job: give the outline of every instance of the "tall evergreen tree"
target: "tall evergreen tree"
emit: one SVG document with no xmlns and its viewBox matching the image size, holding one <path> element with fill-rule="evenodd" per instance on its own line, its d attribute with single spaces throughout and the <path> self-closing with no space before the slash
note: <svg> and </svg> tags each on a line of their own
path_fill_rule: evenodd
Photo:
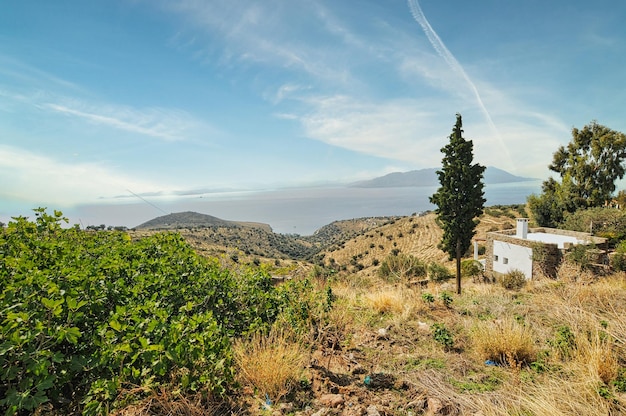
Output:
<svg viewBox="0 0 626 416">
<path fill-rule="evenodd" d="M 473 158 L 473 141 L 462 138 L 462 115 L 456 114 L 456 123 L 449 138 L 450 142 L 440 150 L 444 155 L 442 162 L 442 169 L 437 171 L 438 178 L 441 186 L 430 198 L 430 202 L 438 206 L 435 211 L 443 231 L 443 235 L 439 247 L 448 254 L 450 259 L 456 259 L 456 271 L 457 293 L 461 294 L 461 259 L 470 247 L 472 238 L 475 234 L 475 228 L 478 223 L 477 217 L 482 214 L 485 201 L 482 181 L 485 168 L 478 164 L 472 164 Z"/>
</svg>

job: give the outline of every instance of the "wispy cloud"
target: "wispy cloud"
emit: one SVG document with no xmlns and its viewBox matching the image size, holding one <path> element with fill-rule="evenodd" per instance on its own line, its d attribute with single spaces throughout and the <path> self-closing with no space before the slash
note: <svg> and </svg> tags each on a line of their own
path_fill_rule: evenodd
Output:
<svg viewBox="0 0 626 416">
<path fill-rule="evenodd" d="M 432 158 L 439 152 L 441 145 L 440 137 L 441 127 L 428 123 L 435 115 L 428 107 L 415 100 L 405 99 L 390 100 L 383 102 L 366 102 L 352 97 L 340 96 L 307 97 L 306 101 L 315 111 L 298 117 L 308 136 L 332 145 L 371 155 L 429 166 L 438 165 L 437 160 Z"/>
<path fill-rule="evenodd" d="M 175 3 L 163 2 L 163 7 L 180 15 L 194 28 L 192 33 L 185 35 L 180 31 L 171 39 L 171 43 L 181 50 L 187 50 L 195 58 L 211 65 L 218 64 L 225 68 L 243 71 L 250 65 L 259 65 L 306 75 L 313 78 L 337 85 L 351 80 L 348 66 L 341 64 L 342 56 L 337 48 L 321 47 L 313 40 L 317 37 L 324 38 L 327 43 L 329 36 L 336 40 L 336 45 L 343 45 L 347 42 L 358 44 L 358 40 L 322 7 L 314 2 L 285 3 L 281 2 L 223 1 L 205 2 L 194 0 L 184 0 Z M 201 37 L 203 41 L 197 41 Z"/>
<path fill-rule="evenodd" d="M 121 106 L 116 107 L 106 106 L 98 113 L 93 110 L 85 110 L 62 104 L 46 103 L 41 106 L 48 110 L 82 119 L 92 123 L 143 135 L 171 141 L 184 140 L 186 135 L 199 124 L 182 111 L 158 109 L 138 110 Z"/>
<path fill-rule="evenodd" d="M 515 101 L 514 84 L 502 90 L 473 63 L 462 65 L 446 46 L 426 17 L 417 0 L 409 0 L 405 20 L 388 20 L 369 17 L 367 22 L 352 18 L 344 21 L 341 8 L 328 8 L 319 2 L 291 3 L 214 1 L 209 4 L 198 0 L 183 0 L 175 4 L 163 3 L 167 9 L 176 11 L 188 23 L 185 34 L 176 34 L 176 42 L 183 49 L 216 62 L 234 77 L 249 68 L 255 68 L 254 84 L 264 99 L 276 107 L 274 113 L 279 120 L 299 121 L 306 137 L 349 150 L 421 167 L 437 166 L 441 159 L 440 149 L 447 139 L 454 121 L 454 113 L 462 112 L 467 137 L 473 140 L 481 163 L 494 165 L 521 173 L 528 173 L 532 167 L 545 167 L 563 135 L 561 121 L 519 116 L 536 112 L 528 103 Z M 545 160 L 528 155 L 529 141 L 546 152 Z M 408 17 L 413 17 L 426 36 L 416 36 Z M 385 85 L 387 73 L 392 86 Z"/>
<path fill-rule="evenodd" d="M 40 154 L 9 146 L 0 145 L 0 174 L 3 179 L 3 185 L 0 191 L 0 196 L 32 203 L 46 203 L 64 206 L 95 201 L 101 198 L 109 198 L 122 194 L 128 193 L 128 189 L 138 192 L 168 192 L 175 188 L 161 182 L 157 184 L 118 173 L 105 165 L 94 163 L 64 163 Z"/>
<path fill-rule="evenodd" d="M 77 92 L 85 91 L 80 85 L 63 78 L 18 59 L 4 54 L 0 54 L 0 75 L 10 79 L 13 86 L 22 84 L 26 84 L 31 88 L 36 87 L 55 90 L 59 89 Z"/>
</svg>

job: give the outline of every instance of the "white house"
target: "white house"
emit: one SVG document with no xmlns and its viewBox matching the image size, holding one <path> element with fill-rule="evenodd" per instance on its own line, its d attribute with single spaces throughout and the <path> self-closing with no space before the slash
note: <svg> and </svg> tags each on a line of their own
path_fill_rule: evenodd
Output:
<svg viewBox="0 0 626 416">
<path fill-rule="evenodd" d="M 588 233 L 569 231 L 542 227 L 528 230 L 528 218 L 518 218 L 516 229 L 492 232 L 487 233 L 485 268 L 486 277 L 494 278 L 500 275 L 516 270 L 523 272 L 527 279 L 531 279 L 537 271 L 541 270 L 544 274 L 554 275 L 564 253 L 576 245 L 603 245 L 607 242 L 605 238 L 595 237 Z"/>
</svg>

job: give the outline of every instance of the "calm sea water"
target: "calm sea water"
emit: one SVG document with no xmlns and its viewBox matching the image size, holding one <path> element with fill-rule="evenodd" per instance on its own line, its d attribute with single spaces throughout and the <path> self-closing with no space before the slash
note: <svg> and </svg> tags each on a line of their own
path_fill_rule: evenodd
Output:
<svg viewBox="0 0 626 416">
<path fill-rule="evenodd" d="M 435 187 L 372 188 L 322 187 L 316 188 L 286 189 L 246 192 L 234 192 L 187 197 L 167 200 L 151 199 L 147 202 L 139 201 L 129 204 L 113 204 L 81 207 L 70 215 L 70 220 L 83 226 L 105 224 L 133 227 L 153 218 L 173 212 L 193 211 L 232 221 L 248 221 L 268 223 L 276 233 L 295 233 L 308 236 L 321 227 L 337 220 L 376 216 L 409 215 L 413 213 L 434 209 L 427 199 L 436 191 Z M 540 193 L 541 181 L 485 185 L 486 206 L 525 203 L 527 196 L 533 193 Z"/>
</svg>

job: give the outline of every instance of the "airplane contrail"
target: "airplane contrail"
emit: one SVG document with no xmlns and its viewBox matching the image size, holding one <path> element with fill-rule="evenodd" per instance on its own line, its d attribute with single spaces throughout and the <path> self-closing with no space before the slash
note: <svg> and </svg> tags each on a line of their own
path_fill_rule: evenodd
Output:
<svg viewBox="0 0 626 416">
<path fill-rule="evenodd" d="M 507 148 L 504 144 L 498 130 L 493 121 L 485 105 L 484 104 L 477 88 L 465 71 L 461 65 L 454 56 L 447 48 L 443 42 L 429 23 L 424 14 L 417 0 L 408 0 L 408 4 L 413 17 L 422 28 L 426 35 L 430 43 L 437 53 L 450 67 L 454 71 L 459 73 L 471 88 L 480 107 L 487 120 L 489 125 L 495 133 L 507 157 L 509 162 L 511 162 L 511 158 Z"/>
</svg>

